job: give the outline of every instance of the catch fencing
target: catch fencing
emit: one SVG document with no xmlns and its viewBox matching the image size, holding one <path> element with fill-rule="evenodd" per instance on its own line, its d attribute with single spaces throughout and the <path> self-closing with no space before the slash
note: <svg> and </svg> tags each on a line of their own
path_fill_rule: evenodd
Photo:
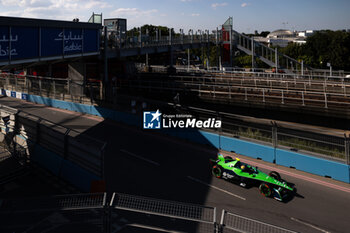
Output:
<svg viewBox="0 0 350 233">
<path fill-rule="evenodd" d="M 188 72 L 186 69 L 178 69 L 179 75 L 170 75 L 167 79 L 161 78 L 149 80 L 145 78 L 120 81 L 109 94 L 106 88 L 106 99 L 102 99 L 100 84 L 89 84 L 87 90 L 89 94 L 85 97 L 73 96 L 66 91 L 70 89 L 70 80 L 65 80 L 64 86 L 65 94 L 52 92 L 52 88 L 62 80 L 48 78 L 45 82 L 52 83 L 48 85 L 38 85 L 39 89 L 36 93 L 47 97 L 83 103 L 94 103 L 98 100 L 109 104 L 118 102 L 118 108 L 120 104 L 132 105 L 133 100 L 128 100 L 121 103 L 121 98 L 113 92 L 117 90 L 120 95 L 121 91 L 137 94 L 144 93 L 160 93 L 167 95 L 179 93 L 181 98 L 181 93 L 194 95 L 200 98 L 218 101 L 260 104 L 274 104 L 278 106 L 296 107 L 310 110 L 314 109 L 318 110 L 323 109 L 328 112 L 335 111 L 338 115 L 345 113 L 350 105 L 350 85 L 349 80 L 343 77 L 331 77 L 259 72 L 234 71 L 226 72 L 216 71 L 206 72 L 191 70 L 190 72 L 200 72 L 195 75 L 183 75 L 183 72 Z M 237 120 L 239 117 L 232 114 L 219 113 L 207 110 L 192 110 L 188 113 L 201 117 L 220 117 L 223 121 L 222 130 L 217 132 L 222 135 L 231 136 L 254 141 L 272 146 L 300 152 L 315 156 L 334 160 L 350 164 L 349 135 L 344 131 L 327 132 L 313 129 L 309 127 L 300 127 L 296 130 L 295 125 L 277 124 L 269 122 L 255 123 Z M 33 91 L 33 89 L 24 89 L 29 86 L 22 80 L 31 80 L 26 82 L 39 83 L 42 77 L 26 76 L 19 78 L 13 75 L 2 74 L 0 81 L 0 86 L 14 90 Z M 151 101 L 147 101 L 148 107 L 152 106 Z M 153 67 L 159 70 L 160 72 L 162 67 Z"/>
<path fill-rule="evenodd" d="M 350 157 L 349 153 L 349 136 L 345 131 L 337 130 L 324 132 L 321 128 L 315 128 L 300 124 L 295 124 L 275 121 L 261 120 L 251 117 L 242 117 L 238 115 L 220 112 L 216 112 L 204 109 L 190 107 L 186 110 L 188 114 L 191 114 L 199 119 L 205 120 L 211 118 L 221 119 L 223 123 L 221 129 L 214 130 L 206 129 L 207 131 L 214 132 L 222 136 L 232 137 L 267 145 L 276 148 L 285 149 L 327 159 L 343 163 L 349 164 Z"/>
<path fill-rule="evenodd" d="M 216 208 L 185 203 L 181 203 L 172 201 L 162 200 L 152 198 L 135 196 L 126 194 L 114 193 L 112 197 L 110 205 L 112 213 L 114 212 L 123 213 L 128 216 L 129 219 L 133 219 L 139 222 L 155 229 L 166 229 L 170 232 L 176 231 L 177 232 L 192 232 L 215 233 L 217 229 L 216 218 Z"/>
<path fill-rule="evenodd" d="M 103 179 L 104 175 L 104 151 L 106 146 L 105 142 L 99 140 L 75 130 L 63 126 L 26 112 L 18 112 L 17 117 L 18 125 L 19 129 L 19 133 L 26 141 L 28 148 L 34 148 L 35 144 L 39 145 L 48 150 L 53 151 L 59 156 L 80 166 L 90 172 Z"/>
<path fill-rule="evenodd" d="M 57 176 L 62 178 L 76 186 L 79 189 L 83 191 L 90 191 L 92 187 L 92 182 L 96 180 L 104 180 L 104 154 L 106 146 L 106 142 L 94 138 L 79 131 L 71 129 L 29 113 L 4 106 L 0 106 L 0 111 L 2 118 L 0 122 L 2 140 L 0 145 L 9 152 L 11 157 L 21 164 L 26 165 L 29 161 L 37 163 Z"/>
<path fill-rule="evenodd" d="M 51 233 L 61 232 L 72 233 L 78 232 L 95 233 L 103 233 L 107 232 L 106 225 L 105 202 L 106 204 L 106 193 L 100 194 L 86 194 L 66 195 L 50 197 L 39 198 L 4 200 L 0 201 L 0 232 L 5 233 L 21 232 L 32 233 L 44 232 Z"/>
<path fill-rule="evenodd" d="M 229 212 L 225 210 L 222 210 L 222 214 L 220 223 L 221 231 L 223 233 L 252 233 L 256 232 L 265 233 L 296 233 L 296 232 L 273 225 L 269 224 L 249 218 L 245 217 L 235 214 Z"/>
<path fill-rule="evenodd" d="M 75 232 L 100 233 L 123 232 L 149 230 L 165 232 L 218 233 L 243 232 L 260 233 L 294 233 L 294 232 L 283 228 L 248 218 L 235 214 L 223 210 L 220 223 L 219 225 L 216 220 L 216 208 L 192 204 L 117 193 L 110 195 L 106 193 L 90 193 L 88 194 L 73 194 L 38 198 L 16 199 L 5 199 L 0 202 L 0 232 L 5 233 L 21 232 L 34 233 L 53 233 L 64 232 L 71 233 Z"/>
</svg>

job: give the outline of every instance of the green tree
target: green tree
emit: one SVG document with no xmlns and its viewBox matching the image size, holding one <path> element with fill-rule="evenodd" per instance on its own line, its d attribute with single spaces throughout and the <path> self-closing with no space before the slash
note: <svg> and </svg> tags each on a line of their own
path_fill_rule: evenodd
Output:
<svg viewBox="0 0 350 233">
<path fill-rule="evenodd" d="M 289 56 L 299 60 L 304 60 L 305 64 L 315 68 L 327 68 L 327 63 L 331 63 L 332 67 L 336 69 L 350 70 L 350 33 L 341 31 L 323 30 L 325 31 L 319 31 L 307 38 L 306 44 L 300 45 L 293 43 L 289 44 L 287 47 L 279 49 L 281 50 L 279 51 Z"/>
</svg>

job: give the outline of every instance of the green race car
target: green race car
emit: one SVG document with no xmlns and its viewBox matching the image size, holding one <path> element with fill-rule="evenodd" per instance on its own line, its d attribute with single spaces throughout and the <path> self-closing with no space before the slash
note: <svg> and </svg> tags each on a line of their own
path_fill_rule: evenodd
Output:
<svg viewBox="0 0 350 233">
<path fill-rule="evenodd" d="M 258 186 L 261 194 L 266 197 L 272 197 L 279 201 L 283 201 L 290 197 L 295 193 L 295 189 L 291 183 L 284 181 L 276 171 L 273 171 L 268 174 L 264 173 L 257 168 L 242 162 L 238 158 L 234 159 L 229 156 L 224 157 L 222 154 L 218 154 L 217 160 L 211 159 L 212 173 L 215 177 L 225 179 L 238 184 L 243 187 L 246 188 L 250 186 Z"/>
</svg>

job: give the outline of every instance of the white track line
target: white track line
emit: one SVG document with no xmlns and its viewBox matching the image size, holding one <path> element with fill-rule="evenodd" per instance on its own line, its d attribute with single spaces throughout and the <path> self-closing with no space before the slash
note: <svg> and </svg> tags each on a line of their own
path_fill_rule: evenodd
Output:
<svg viewBox="0 0 350 233">
<path fill-rule="evenodd" d="M 243 200 L 246 200 L 246 198 L 240 196 L 227 191 L 212 185 L 205 182 L 197 179 L 190 176 L 187 176 L 187 178 L 189 178 L 191 180 L 207 186 L 208 186 L 217 190 L 223 192 L 227 194 Z"/>
<path fill-rule="evenodd" d="M 291 221 L 292 220 L 299 223 L 303 224 L 312 228 L 319 231 L 326 233 L 330 233 L 330 232 L 320 228 L 313 225 L 300 220 L 295 218 L 291 217 Z"/>
<path fill-rule="evenodd" d="M 139 155 L 137 155 L 124 149 L 120 149 L 120 151 L 124 153 L 139 159 L 147 162 L 157 166 L 160 166 L 160 164 L 156 162 L 149 159 L 143 157 Z"/>
</svg>

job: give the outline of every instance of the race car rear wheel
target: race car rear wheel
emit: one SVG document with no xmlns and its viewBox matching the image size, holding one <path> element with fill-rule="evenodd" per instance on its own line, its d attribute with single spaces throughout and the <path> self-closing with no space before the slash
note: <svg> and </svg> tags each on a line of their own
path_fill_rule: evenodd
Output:
<svg viewBox="0 0 350 233">
<path fill-rule="evenodd" d="M 222 174 L 221 168 L 219 166 L 215 165 L 214 167 L 213 165 L 212 172 L 212 173 L 215 177 L 220 178 L 221 178 Z"/>
<path fill-rule="evenodd" d="M 266 183 L 261 183 L 259 187 L 259 190 L 262 195 L 266 197 L 270 197 L 272 194 L 272 188 Z"/>
<path fill-rule="evenodd" d="M 281 181 L 281 177 L 279 173 L 275 171 L 271 171 L 269 174 L 269 176 L 279 181 Z"/>
</svg>

